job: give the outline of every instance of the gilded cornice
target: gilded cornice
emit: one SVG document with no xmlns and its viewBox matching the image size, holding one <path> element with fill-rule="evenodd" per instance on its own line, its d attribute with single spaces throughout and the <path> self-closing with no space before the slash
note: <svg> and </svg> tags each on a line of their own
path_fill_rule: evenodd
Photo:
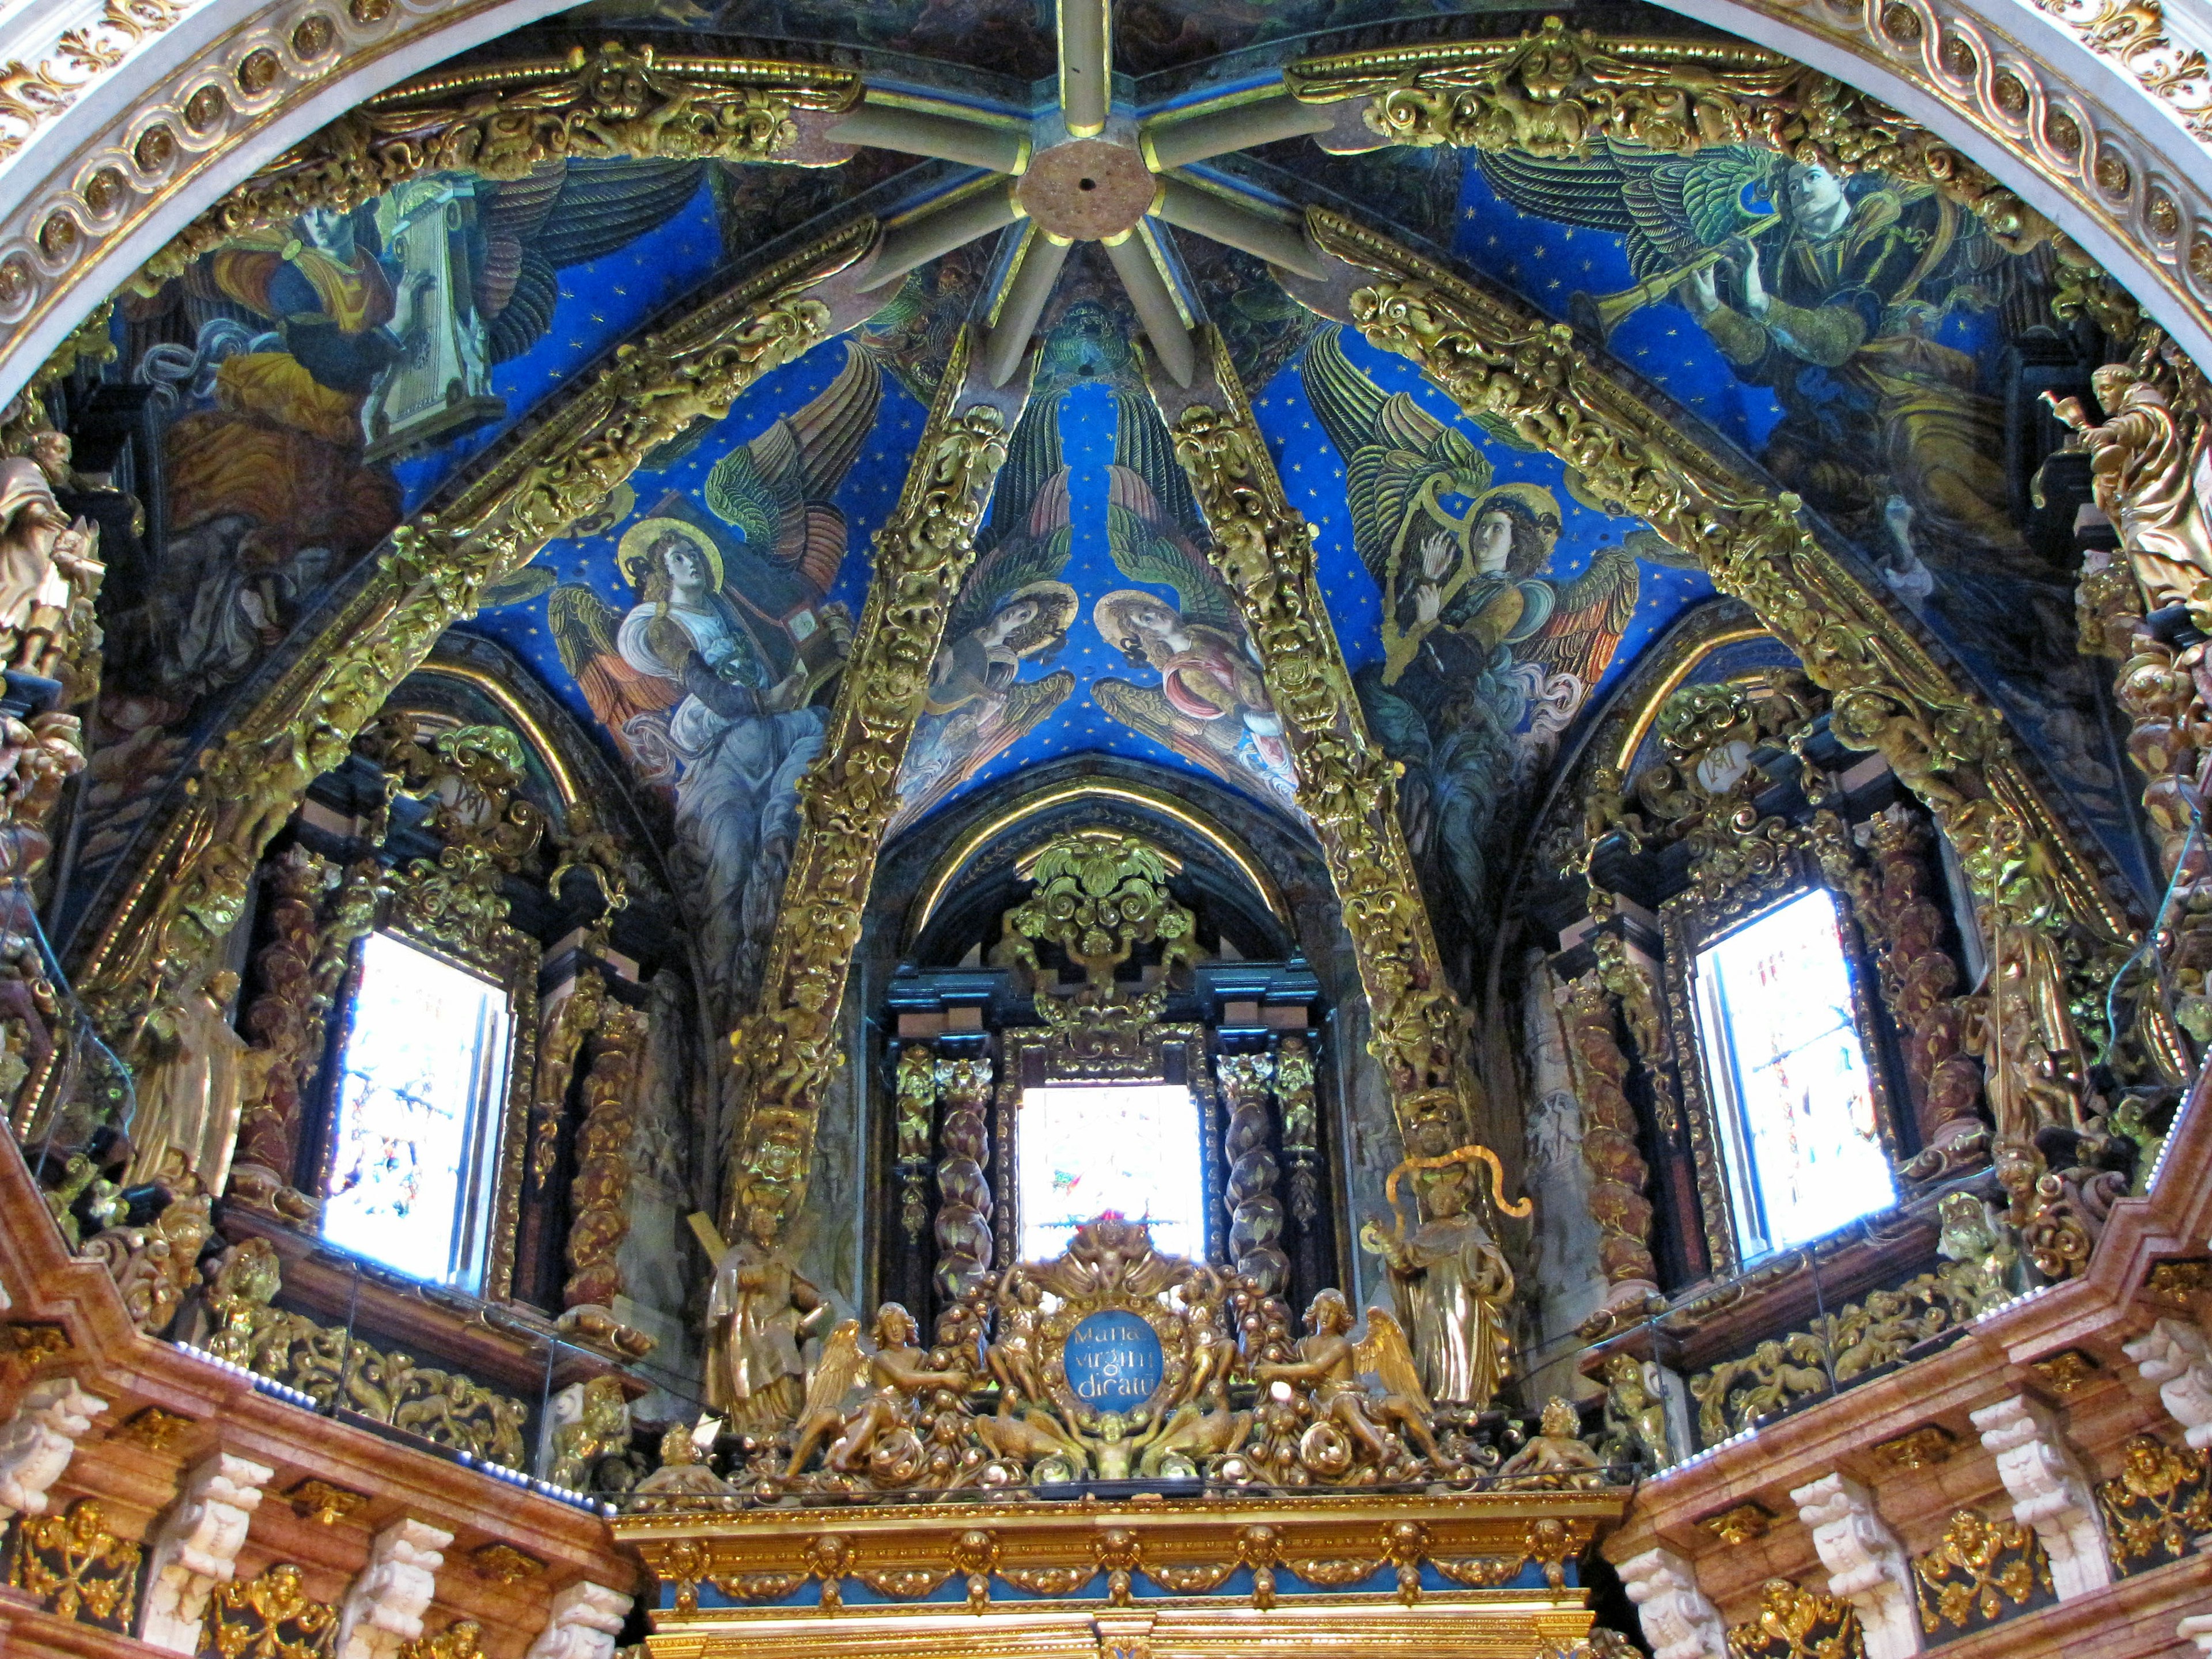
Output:
<svg viewBox="0 0 2212 1659">
<path fill-rule="evenodd" d="M 367 580 L 252 706 L 199 756 L 181 808 L 166 825 L 78 971 L 78 984 L 112 1030 L 129 1030 L 167 982 L 205 963 L 240 915 L 256 860 L 313 778 L 345 759 L 353 739 L 451 623 L 472 613 L 483 584 L 527 562 L 549 539 L 601 501 L 652 452 L 701 419 L 719 419 L 750 384 L 854 321 L 811 293 L 869 252 L 878 227 L 863 216 L 810 246 L 749 274 L 662 331 L 627 345 L 557 408 L 527 429 L 441 514 L 422 512 L 392 534 Z"/>
<path fill-rule="evenodd" d="M 1470 1125 L 1481 1121 L 1479 1085 L 1466 1060 L 1468 1015 L 1448 982 L 1397 814 L 1394 781 L 1397 770 L 1370 734 L 1322 592 L 1310 524 L 1290 504 L 1220 335 L 1208 330 L 1209 362 L 1187 394 L 1153 377 L 1153 389 L 1209 532 L 1207 557 L 1236 598 L 1298 776 L 1297 798 L 1322 846 L 1370 1007 L 1370 1051 L 1382 1062 L 1404 1145 L 1416 1157 L 1434 1155 L 1468 1139 Z"/>
<path fill-rule="evenodd" d="M 732 1189 L 732 1202 L 794 1214 L 803 1200 L 821 1091 L 842 1060 L 836 1024 L 884 834 L 899 804 L 898 778 L 954 600 L 975 557 L 975 538 L 1028 390 L 1026 374 L 1000 392 L 969 374 L 973 334 L 964 328 L 957 337 L 895 511 L 874 539 L 873 575 L 819 756 L 799 783 L 799 830 L 769 950 L 757 1008 L 732 1039 L 745 1109 Z"/>
<path fill-rule="evenodd" d="M 107 0 L 94 20 L 58 30 L 42 45 L 10 61 L 0 83 L 0 162 L 17 157 L 41 127 L 71 107 L 106 75 L 118 67 L 138 47 L 169 29 L 194 9 L 191 0 Z M 9 41 L 3 46 L 25 51 L 23 41 Z"/>
<path fill-rule="evenodd" d="M 860 77 L 852 71 L 770 60 L 658 55 L 650 44 L 633 48 L 610 42 L 588 56 L 580 46 L 564 58 L 490 65 L 420 77 L 345 114 L 235 187 L 152 258 L 136 280 L 148 287 L 181 273 L 195 258 L 240 236 L 283 222 L 310 208 L 350 209 L 422 173 L 467 168 L 493 179 L 516 179 L 551 161 L 660 158 L 835 166 L 855 152 L 801 130 L 799 112 L 833 116 L 849 109 L 862 95 Z"/>
</svg>

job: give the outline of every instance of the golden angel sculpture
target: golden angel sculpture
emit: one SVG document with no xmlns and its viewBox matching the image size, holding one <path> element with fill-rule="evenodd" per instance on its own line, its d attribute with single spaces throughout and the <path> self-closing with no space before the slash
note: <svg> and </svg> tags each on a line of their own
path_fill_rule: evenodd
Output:
<svg viewBox="0 0 2212 1659">
<path fill-rule="evenodd" d="M 1468 1146 L 1436 1158 L 1407 1159 L 1391 1172 L 1385 1188 L 1393 1218 L 1389 1227 L 1371 1219 L 1361 1228 L 1361 1244 L 1383 1259 L 1401 1316 L 1410 1328 L 1426 1394 L 1440 1406 L 1488 1410 L 1511 1368 L 1505 1312 L 1514 1292 L 1515 1277 L 1501 1250 L 1475 1212 L 1478 1194 L 1468 1165 L 1486 1164 L 1495 1182 L 1502 1177 L 1496 1155 L 1485 1147 Z M 1397 1201 L 1401 1180 L 1410 1171 L 1433 1175 L 1424 1195 L 1430 1218 L 1409 1232 Z M 1532 1207 L 1526 1199 L 1502 1208 L 1509 1215 L 1527 1216 Z"/>
</svg>

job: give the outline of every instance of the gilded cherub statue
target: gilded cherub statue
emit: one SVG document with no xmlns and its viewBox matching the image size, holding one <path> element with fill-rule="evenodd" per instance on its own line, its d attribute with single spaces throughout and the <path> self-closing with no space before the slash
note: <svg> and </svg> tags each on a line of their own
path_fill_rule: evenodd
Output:
<svg viewBox="0 0 2212 1659">
<path fill-rule="evenodd" d="M 1340 1291 L 1326 1288 L 1315 1297 L 1305 1316 L 1309 1334 L 1297 1342 L 1297 1360 L 1255 1365 L 1255 1378 L 1263 1385 L 1279 1381 L 1311 1389 L 1318 1417 L 1334 1423 L 1376 1464 L 1389 1468 L 1403 1455 L 1387 1435 L 1389 1429 L 1399 1431 L 1440 1468 L 1449 1463 L 1427 1426 L 1431 1410 L 1402 1328 L 1384 1310 L 1370 1309 L 1366 1340 L 1356 1345 L 1350 1335 L 1354 1322 L 1347 1303 Z M 1381 1380 L 1382 1391 L 1371 1394 L 1361 1376 L 1370 1371 Z"/>
<path fill-rule="evenodd" d="M 1499 1485 L 1547 1489 L 1585 1489 L 1606 1485 L 1601 1458 L 1580 1437 L 1580 1417 L 1572 1402 L 1555 1395 L 1547 1401 L 1540 1417 L 1540 1431 L 1497 1470 Z"/>
</svg>

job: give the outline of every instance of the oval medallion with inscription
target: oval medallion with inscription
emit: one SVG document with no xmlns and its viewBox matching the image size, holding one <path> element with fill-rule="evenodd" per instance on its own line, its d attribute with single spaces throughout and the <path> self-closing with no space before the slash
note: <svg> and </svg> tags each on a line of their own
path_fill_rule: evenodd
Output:
<svg viewBox="0 0 2212 1659">
<path fill-rule="evenodd" d="M 1079 1401 L 1100 1412 L 1126 1413 L 1145 1404 L 1159 1388 L 1164 1376 L 1164 1358 L 1161 1340 L 1150 1324 L 1134 1313 L 1104 1310 L 1080 1320 L 1066 1338 L 1061 1355 L 1067 1384 Z"/>
</svg>

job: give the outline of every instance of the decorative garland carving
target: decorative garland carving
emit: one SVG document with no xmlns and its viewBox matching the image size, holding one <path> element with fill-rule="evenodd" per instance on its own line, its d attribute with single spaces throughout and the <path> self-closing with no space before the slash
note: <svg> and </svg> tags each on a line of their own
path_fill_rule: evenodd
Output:
<svg viewBox="0 0 2212 1659">
<path fill-rule="evenodd" d="M 834 166 L 853 153 L 849 147 L 803 146 L 794 112 L 844 112 L 859 101 L 864 89 L 857 73 L 794 62 L 660 56 L 653 45 L 605 44 L 589 55 L 578 46 L 564 58 L 428 75 L 370 100 L 277 158 L 196 219 L 144 266 L 133 286 L 148 293 L 210 251 L 316 208 L 345 212 L 425 173 L 465 169 L 495 179 L 514 179 L 558 160 L 671 159 Z"/>
<path fill-rule="evenodd" d="M 2003 1280 L 1986 1273 L 1979 1262 L 1949 1261 L 1888 1291 L 1879 1291 L 1809 1322 L 1808 1329 L 1760 1341 L 1748 1356 L 1720 1363 L 1691 1377 L 1688 1389 L 1698 1406 L 1698 1425 L 1700 1444 L 1709 1447 L 1730 1435 L 1831 1391 L 1896 1361 L 1923 1341 L 1963 1325 L 2010 1294 Z"/>
<path fill-rule="evenodd" d="M 1955 150 L 1887 106 L 1799 62 L 1747 44 L 1613 39 L 1570 28 L 1556 16 L 1516 39 L 1382 48 L 1305 60 L 1285 69 L 1285 79 L 1299 100 L 1318 105 L 1364 97 L 1364 125 L 1384 143 L 1566 155 L 1604 139 L 1684 155 L 1712 143 L 1755 144 L 1842 173 L 1872 168 L 1930 187 L 1981 216 L 1991 234 L 2012 251 L 2025 252 L 2057 234 L 2049 221 Z"/>
<path fill-rule="evenodd" d="M 2124 1576 L 2181 1559 L 2190 1553 L 2196 1539 L 2212 1530 L 2212 1458 L 2203 1449 L 2171 1448 L 2154 1435 L 2144 1433 L 2130 1437 L 2122 1447 L 2120 1471 L 2112 1479 L 2097 1484 L 2096 1492 L 2117 1574 Z"/>
<path fill-rule="evenodd" d="M 940 1196 L 934 1229 L 939 1255 L 935 1281 L 946 1303 L 957 1301 L 979 1283 L 993 1264 L 992 1194 L 985 1175 L 989 1151 L 988 1112 L 994 1092 L 993 1063 L 988 1056 L 939 1060 L 934 1081 L 944 1103 L 936 1176 Z"/>
<path fill-rule="evenodd" d="M 108 1526 L 102 1504 L 93 1498 L 78 1498 L 64 1514 L 21 1517 L 11 1564 L 10 1583 L 36 1598 L 46 1609 L 61 1618 L 123 1631 L 133 1615 L 143 1546 L 118 1536 Z"/>
<path fill-rule="evenodd" d="M 325 1411 L 336 1404 L 430 1440 L 516 1469 L 524 1466 L 527 1406 L 458 1374 L 420 1365 L 409 1354 L 380 1350 L 345 1328 L 324 1327 L 306 1316 L 271 1305 L 281 1286 L 281 1269 L 274 1250 L 264 1239 L 251 1239 L 232 1249 L 210 1285 L 206 1301 L 216 1328 L 208 1346 L 221 1358 L 302 1391 Z"/>
<path fill-rule="evenodd" d="M 1308 234 L 1320 250 L 1381 276 L 1348 295 L 1348 311 L 1370 343 L 1407 357 L 1467 412 L 1572 466 L 1587 489 L 1696 556 L 1720 592 L 1741 599 L 1831 698 L 1831 733 L 1849 747 L 1879 750 L 1901 781 L 1931 808 L 1987 908 L 1991 939 L 1992 1109 L 1997 1122 L 1998 1168 L 2024 1231 L 2065 1201 L 2039 1185 L 2045 1171 L 2034 1137 L 2042 1127 L 2081 1128 L 2088 1054 L 2075 1028 L 2076 1015 L 2101 1023 L 2101 992 L 2134 940 L 2126 918 L 2097 878 L 2095 866 L 2042 805 L 2013 755 L 2000 718 L 1978 696 L 1960 688 L 1902 624 L 1839 564 L 1798 519 L 1800 501 L 1737 479 L 1589 361 L 1567 329 L 1524 313 L 1342 217 L 1316 208 L 1308 211 Z M 2070 1246 L 2039 1252 L 2039 1263 L 2077 1261 Z"/>
<path fill-rule="evenodd" d="M 766 962 L 758 1012 L 745 1019 L 732 1040 L 746 1105 L 733 1196 L 791 1214 L 804 1193 L 821 1091 L 843 1058 L 836 1028 L 883 833 L 898 804 L 897 779 L 953 600 L 975 556 L 975 538 L 1026 392 L 1026 381 L 1000 395 L 969 385 L 971 334 L 958 335 L 896 507 L 874 539 L 874 574 L 818 757 L 799 784 L 800 827 Z"/>
<path fill-rule="evenodd" d="M 1281 1145 L 1288 1167 L 1289 1211 L 1303 1230 L 1311 1228 L 1321 1218 L 1319 1174 L 1319 1131 L 1314 1054 L 1306 1036 L 1293 1033 L 1282 1037 L 1274 1057 L 1274 1091 L 1281 1121 Z"/>
<path fill-rule="evenodd" d="M 1980 1629 L 2035 1604 L 2039 1589 L 2048 1598 L 2052 1590 L 2050 1565 L 2040 1540 L 2031 1528 L 2014 1521 L 1991 1521 L 1970 1508 L 1954 1512 L 1936 1547 L 1912 1562 L 1921 1628 L 1931 1638 Z"/>
<path fill-rule="evenodd" d="M 1802 1589 L 1787 1579 L 1769 1579 L 1763 1587 L 1760 1611 L 1754 1620 L 1729 1628 L 1726 1644 L 1730 1659 L 1863 1659 L 1865 1650 L 1863 1631 L 1853 1606 L 1838 1596 Z"/>
<path fill-rule="evenodd" d="M 1275 1067 L 1271 1056 L 1258 1054 L 1220 1056 L 1215 1063 L 1218 1083 L 1228 1114 L 1223 1148 L 1228 1170 L 1225 1199 L 1231 1217 L 1229 1245 L 1237 1275 L 1255 1284 L 1263 1295 L 1278 1295 L 1285 1290 L 1289 1279 L 1289 1260 L 1279 1246 L 1283 1228 L 1283 1207 L 1273 1194 L 1279 1172 L 1270 1146 L 1272 1127 L 1267 1107 Z"/>
<path fill-rule="evenodd" d="M 1591 1177 L 1590 1208 L 1601 1231 L 1600 1262 L 1611 1285 L 1656 1286 L 1656 1268 L 1648 1244 L 1653 1209 L 1644 1191 L 1649 1169 L 1638 1149 L 1638 1125 L 1625 1089 L 1629 1064 L 1618 1042 L 1612 996 L 1594 972 L 1574 981 L 1566 990 L 1565 1033 L 1574 1066 L 1583 1122 L 1582 1152 Z"/>
<path fill-rule="evenodd" d="M 916 1248 L 930 1221 L 926 1188 L 931 1170 L 933 1120 L 937 1095 L 937 1060 L 933 1050 L 926 1043 L 908 1043 L 900 1049 L 896 1070 L 896 1161 L 901 1183 L 901 1224 L 910 1249 Z"/>
<path fill-rule="evenodd" d="M 1201 377 L 1192 395 L 1220 397 L 1219 409 L 1195 401 L 1173 408 L 1156 377 L 1153 386 L 1210 534 L 1206 556 L 1236 597 L 1298 774 L 1297 797 L 1323 848 L 1370 1007 L 1370 1052 L 1381 1062 L 1406 1150 L 1433 1158 L 1471 1139 L 1480 1089 L 1465 1057 L 1468 1017 L 1445 976 L 1396 811 L 1394 767 L 1368 732 L 1317 580 L 1311 526 L 1290 506 L 1220 336 L 1207 331 L 1212 386 Z"/>
<path fill-rule="evenodd" d="M 702 418 L 719 419 L 755 380 L 801 355 L 831 332 L 830 309 L 806 291 L 852 264 L 874 241 L 875 222 L 860 217 L 823 240 L 756 274 L 667 329 L 625 349 L 457 498 L 445 517 L 427 514 L 394 532 L 370 577 L 260 703 L 202 754 L 184 806 L 148 851 L 140 875 L 87 955 L 78 985 L 108 1030 L 120 1036 L 167 988 L 204 968 L 240 912 L 255 861 L 313 778 L 343 761 L 354 738 L 451 622 L 472 610 L 483 584 L 526 563 L 550 538 L 598 504 L 651 453 Z"/>
<path fill-rule="evenodd" d="M 207 1640 L 220 1659 L 323 1659 L 331 1650 L 338 1624 L 338 1609 L 307 1597 L 301 1568 L 288 1561 L 270 1565 L 257 1578 L 218 1584 L 214 1590 L 207 1619 Z"/>
<path fill-rule="evenodd" d="M 631 1146 L 637 1124 L 634 1084 L 649 1027 L 644 1012 L 607 998 L 591 1042 L 592 1062 L 584 1084 L 584 1118 L 576 1139 L 571 1200 L 573 1215 L 565 1252 L 572 1273 L 563 1287 L 562 1302 L 570 1322 L 583 1308 L 603 1310 L 611 1323 L 613 1301 L 625 1288 L 617 1255 L 629 1229 L 629 1197 L 632 1176 Z M 619 1334 L 610 1332 L 626 1350 L 635 1350 L 641 1337 L 623 1345 Z M 581 978 L 597 982 L 599 970 L 587 967 Z"/>
</svg>

